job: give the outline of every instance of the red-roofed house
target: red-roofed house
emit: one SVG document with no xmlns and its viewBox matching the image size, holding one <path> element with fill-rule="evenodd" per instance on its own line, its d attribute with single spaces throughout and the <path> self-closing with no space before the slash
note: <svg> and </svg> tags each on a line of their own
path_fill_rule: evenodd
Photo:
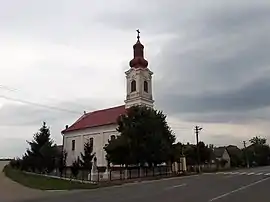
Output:
<svg viewBox="0 0 270 202">
<path fill-rule="evenodd" d="M 98 166 L 102 167 L 107 165 L 106 156 L 105 152 L 103 148 L 107 144 L 109 139 L 118 135 L 116 122 L 118 117 L 125 112 L 128 107 L 136 105 L 145 105 L 152 108 L 154 101 L 152 95 L 152 72 L 148 68 L 148 62 L 144 58 L 144 47 L 140 41 L 139 31 L 138 30 L 137 43 L 133 46 L 134 52 L 134 57 L 129 64 L 131 69 L 125 72 L 126 76 L 127 86 L 125 105 L 100 110 L 87 113 L 85 113 L 74 123 L 69 127 L 62 131 L 63 137 L 63 148 L 67 153 L 67 165 L 70 166 L 75 159 L 83 152 L 83 146 L 86 141 L 90 141 L 93 145 L 94 152 L 96 153 L 97 163 Z"/>
</svg>

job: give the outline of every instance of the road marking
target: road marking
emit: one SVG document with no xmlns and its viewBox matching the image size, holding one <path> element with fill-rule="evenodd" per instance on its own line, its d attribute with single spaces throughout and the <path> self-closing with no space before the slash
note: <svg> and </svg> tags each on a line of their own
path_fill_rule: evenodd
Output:
<svg viewBox="0 0 270 202">
<path fill-rule="evenodd" d="M 258 173 L 255 175 L 262 175 L 264 173 Z"/>
<path fill-rule="evenodd" d="M 245 172 L 241 173 L 239 173 L 239 175 L 243 175 L 247 173 Z"/>
<path fill-rule="evenodd" d="M 270 176 L 270 173 L 267 173 L 264 175 L 269 176 Z"/>
<path fill-rule="evenodd" d="M 215 201 L 222 198 L 237 192 L 245 189 L 260 183 L 270 179 L 270 178 L 267 178 L 260 180 L 247 185 L 241 187 L 232 191 L 226 193 L 216 197 L 209 200 L 209 202 Z"/>
<path fill-rule="evenodd" d="M 246 174 L 248 175 L 252 175 L 256 173 L 252 172 L 250 173 Z"/>
<path fill-rule="evenodd" d="M 231 172 L 231 174 L 239 174 L 239 172 Z"/>
<path fill-rule="evenodd" d="M 69 191 L 67 190 L 46 190 L 44 191 L 51 192 L 60 192 Z"/>
<path fill-rule="evenodd" d="M 168 190 L 180 187 L 186 186 L 188 184 L 185 183 L 183 184 L 177 185 L 165 188 L 165 190 Z"/>
</svg>

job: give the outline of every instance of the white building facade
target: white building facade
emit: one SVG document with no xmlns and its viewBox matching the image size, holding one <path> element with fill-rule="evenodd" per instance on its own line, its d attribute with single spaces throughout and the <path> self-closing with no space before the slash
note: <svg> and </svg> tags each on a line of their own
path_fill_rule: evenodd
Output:
<svg viewBox="0 0 270 202">
<path fill-rule="evenodd" d="M 120 115 L 125 113 L 127 108 L 136 105 L 144 105 L 152 108 L 154 103 L 152 92 L 152 77 L 153 73 L 148 69 L 148 63 L 144 56 L 144 47 L 140 41 L 140 36 L 138 31 L 137 42 L 133 47 L 134 53 L 134 58 L 130 62 L 130 69 L 125 72 L 126 76 L 126 94 L 125 105 L 100 110 L 88 113 L 86 113 L 73 124 L 70 127 L 66 126 L 66 129 L 62 131 L 63 139 L 63 148 L 67 153 L 67 166 L 70 166 L 78 157 L 83 151 L 85 142 L 90 141 L 93 146 L 93 151 L 96 155 L 98 167 L 107 167 L 106 154 L 104 147 L 111 138 L 115 138 L 119 134 L 116 130 L 117 126 L 116 120 Z"/>
</svg>

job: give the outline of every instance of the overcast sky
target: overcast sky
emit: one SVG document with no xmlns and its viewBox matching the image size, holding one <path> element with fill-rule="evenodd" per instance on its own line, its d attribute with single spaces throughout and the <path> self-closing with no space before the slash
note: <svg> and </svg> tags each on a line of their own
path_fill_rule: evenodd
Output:
<svg viewBox="0 0 270 202">
<path fill-rule="evenodd" d="M 133 1 L 129 0 L 38 0 L 0 0 L 0 157 L 21 156 L 27 146 L 26 140 L 30 140 L 37 131 L 45 120 L 51 129 L 52 136 L 56 143 L 61 144 L 61 131 L 66 124 L 71 124 L 85 111 L 121 105 L 125 97 L 125 78 L 124 71 L 129 68 L 128 63 L 132 56 L 132 46 L 136 41 L 136 29 L 140 28 L 142 42 L 145 46 L 145 56 L 149 62 L 149 67 L 153 72 L 155 106 L 168 115 L 168 120 L 180 142 L 195 142 L 193 127 L 197 124 L 203 127 L 200 137 L 203 141 L 217 145 L 230 144 L 241 145 L 243 140 L 247 140 L 254 135 L 269 136 L 268 128 L 270 119 L 270 23 L 270 4 L 268 0 L 261 1 L 247 0 L 205 0 L 201 1 L 195 0 L 150 0 L 146 1 L 140 0 Z M 52 107 L 50 108 L 33 105 L 35 103 Z M 26 101 L 31 103 L 23 104 L 14 100 Z"/>
</svg>

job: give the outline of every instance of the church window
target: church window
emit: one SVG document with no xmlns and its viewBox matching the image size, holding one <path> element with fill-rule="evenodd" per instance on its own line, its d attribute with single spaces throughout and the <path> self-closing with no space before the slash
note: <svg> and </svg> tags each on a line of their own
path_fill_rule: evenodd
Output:
<svg viewBox="0 0 270 202">
<path fill-rule="evenodd" d="M 72 151 L 76 150 L 75 149 L 75 140 L 72 140 Z"/>
<path fill-rule="evenodd" d="M 144 91 L 148 93 L 148 82 L 146 81 L 144 81 Z"/>
<path fill-rule="evenodd" d="M 134 80 L 132 80 L 131 85 L 131 92 L 137 91 L 136 90 L 136 81 Z"/>
</svg>

